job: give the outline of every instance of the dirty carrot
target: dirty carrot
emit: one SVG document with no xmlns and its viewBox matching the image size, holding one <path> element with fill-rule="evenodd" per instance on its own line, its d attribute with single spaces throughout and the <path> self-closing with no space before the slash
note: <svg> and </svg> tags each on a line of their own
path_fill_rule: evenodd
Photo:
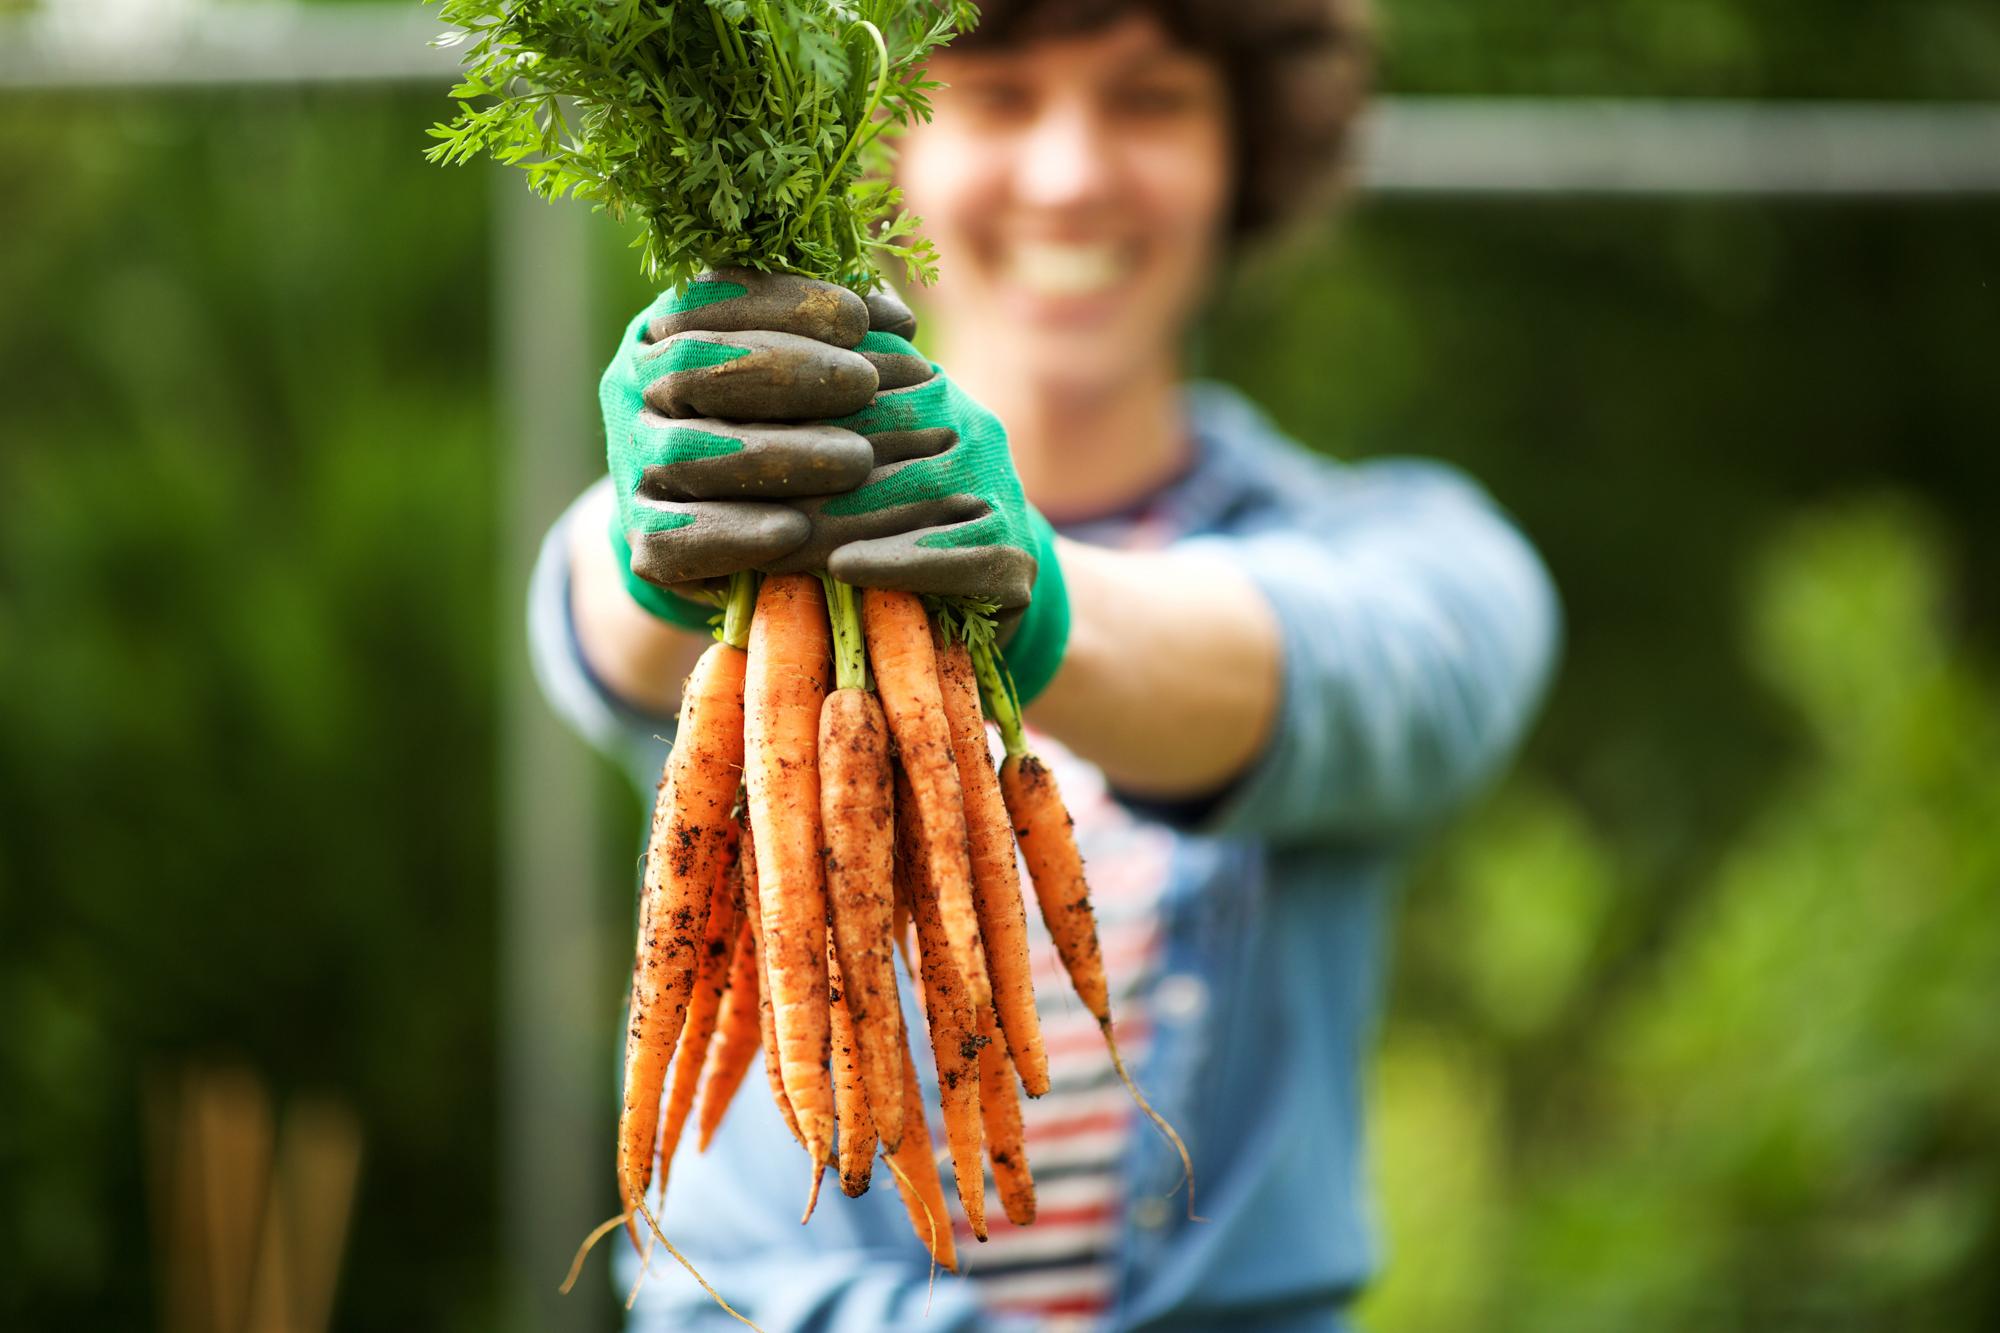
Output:
<svg viewBox="0 0 2000 1333">
<path fill-rule="evenodd" d="M 939 1081 L 940 1101 L 959 1197 L 974 1235 L 983 1242 L 987 1238 L 981 1153 L 984 1138 L 979 1099 L 979 1055 L 981 1040 L 968 990 L 958 969 L 957 955 L 946 934 L 937 894 L 931 882 L 920 837 L 899 818 L 898 850 L 918 937 L 919 973 Z M 914 798 L 908 776 L 898 766 L 896 781 L 900 809 Z"/>
<path fill-rule="evenodd" d="M 693 1108 L 712 1039 L 716 1031 L 719 1010 L 730 981 L 730 971 L 742 925 L 742 883 L 741 858 L 736 853 L 740 826 L 731 820 L 726 872 L 718 878 L 710 907 L 697 978 L 682 1039 L 674 1063 L 659 1147 L 660 1173 L 666 1179 L 687 1119 Z"/>
<path fill-rule="evenodd" d="M 979 1051 L 980 1099 L 984 1134 L 998 1192 L 1008 1219 L 1017 1226 L 1032 1225 L 1036 1216 L 1035 1188 L 1025 1153 L 1023 1123 L 1014 1070 L 991 1006 L 979 1010 L 980 1032 L 987 1042 Z"/>
<path fill-rule="evenodd" d="M 756 949 L 746 901 L 725 993 L 721 1004 L 701 1094 L 701 1109 L 698 1122 L 698 1151 L 705 1152 L 761 1045 Z"/>
<path fill-rule="evenodd" d="M 916 1072 L 915 1054 L 909 1043 L 909 1033 L 898 1012 L 898 1037 L 904 1053 L 901 1095 L 903 1101 L 905 1130 L 901 1148 L 883 1154 L 892 1170 L 914 1230 L 936 1262 L 949 1271 L 956 1271 L 957 1261 L 954 1238 L 946 1207 Z"/>
<path fill-rule="evenodd" d="M 741 843 L 746 915 L 751 928 L 757 991 L 757 1009 L 760 1044 L 764 1053 L 764 1065 L 773 1099 L 794 1139 L 804 1148 L 806 1143 L 783 1085 L 777 1054 L 775 1023 L 770 989 L 761 904 L 760 882 L 753 835 L 744 838 Z"/>
<path fill-rule="evenodd" d="M 658 797 L 666 811 L 656 809 L 648 848 L 625 1064 L 625 1084 L 619 1134 L 618 1179 L 626 1213 L 635 1215 L 651 1181 L 663 1082 L 684 1024 L 697 973 L 710 902 L 730 838 L 745 749 L 744 693 L 747 661 L 742 641 L 724 639 L 705 650 L 685 685 L 675 743 L 666 764 Z M 750 577 L 736 576 L 730 600 L 739 613 L 749 598 Z M 636 1243 L 637 1225 L 628 1224 Z"/>
<path fill-rule="evenodd" d="M 876 1132 L 891 1152 L 900 1145 L 902 1129 L 902 1055 L 895 1018 L 899 1003 L 893 956 L 894 793 L 888 754 L 888 724 L 869 683 L 856 588 L 829 578 L 825 580 L 834 645 L 837 689 L 828 695 L 821 713 L 818 740 L 822 824 L 831 925 L 844 986 L 845 1006 L 858 1043 L 859 1071 Z M 843 1121 L 843 1179 L 847 1156 Z"/>
<path fill-rule="evenodd" d="M 908 807 L 919 829 L 929 878 L 939 901 L 944 929 L 960 975 L 965 978 L 973 1003 L 990 1003 L 990 984 L 974 950 L 980 926 L 973 904 L 965 814 L 949 723 L 946 718 L 928 615 L 917 595 L 869 588 L 862 591 L 862 620 L 878 691 L 915 798 Z"/>
<path fill-rule="evenodd" d="M 1179 1153 L 1188 1182 L 1188 1216 L 1195 1219 L 1192 1163 L 1184 1142 L 1171 1125 L 1152 1107 L 1126 1069 L 1114 1034 L 1105 969 L 1072 820 L 1049 768 L 1028 747 L 1017 698 L 989 634 L 968 635 L 984 700 L 1000 731 L 1006 755 L 999 774 L 1003 798 L 1033 884 L 1041 913 L 1077 995 L 1098 1023 L 1116 1071 L 1132 1098 Z"/>
<path fill-rule="evenodd" d="M 871 1110 L 869 1093 L 864 1089 L 862 1056 L 847 1001 L 847 987 L 836 956 L 830 949 L 828 962 L 832 1068 L 838 1123 L 838 1161 L 842 1190 L 850 1197 L 859 1197 L 869 1189 L 873 1157 L 879 1140 Z M 901 1109 L 900 1088 L 896 1108 Z"/>
<path fill-rule="evenodd" d="M 1022 898 L 1014 836 L 990 752 L 970 647 L 961 631 L 940 647 L 938 660 L 943 701 L 950 728 L 967 827 L 974 900 L 997 1019 L 1013 1065 L 1030 1097 L 1043 1096 L 1050 1084 L 1030 970 L 1027 922 Z"/>
<path fill-rule="evenodd" d="M 833 1161 L 835 1114 L 828 1064 L 829 1026 L 826 967 L 826 893 L 822 858 L 817 743 L 820 717 L 832 672 L 832 644 L 822 588 L 814 574 L 786 574 L 767 577 L 760 588 L 750 630 L 749 663 L 744 690 L 745 780 L 757 853 L 766 972 L 769 979 L 781 1079 L 814 1165 L 814 1193 L 820 1167 Z"/>
</svg>

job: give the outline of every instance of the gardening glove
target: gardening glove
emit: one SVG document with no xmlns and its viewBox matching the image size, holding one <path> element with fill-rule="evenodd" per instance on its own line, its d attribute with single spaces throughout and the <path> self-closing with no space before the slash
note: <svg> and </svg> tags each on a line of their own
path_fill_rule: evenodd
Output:
<svg viewBox="0 0 2000 1333">
<path fill-rule="evenodd" d="M 777 501 L 847 491 L 866 480 L 875 458 L 862 435 L 814 421 L 854 412 L 868 402 L 881 381 L 871 358 L 853 350 L 870 328 L 870 305 L 845 288 L 804 278 L 733 269 L 705 274 L 660 298 L 632 321 L 599 386 L 616 504 L 611 536 L 631 596 L 655 615 L 689 629 L 705 627 L 715 608 L 668 590 L 764 564 L 803 545 L 813 533 L 810 517 Z"/>
<path fill-rule="evenodd" d="M 792 551 L 759 566 L 771 573 L 825 568 L 837 579 L 854 585 L 963 597 L 998 604 L 1005 655 L 1024 699 L 1032 698 L 1053 674 L 1068 636 L 1068 606 L 1051 526 L 1026 500 L 1012 463 L 1004 428 L 998 419 L 919 353 L 905 336 L 877 327 L 857 347 L 875 364 L 884 386 L 864 409 L 826 424 L 862 435 L 871 446 L 875 466 L 857 489 L 787 503 L 811 520 L 811 536 Z M 875 322 L 887 325 L 894 312 L 883 308 Z M 898 325 L 915 332 L 906 310 Z"/>
</svg>

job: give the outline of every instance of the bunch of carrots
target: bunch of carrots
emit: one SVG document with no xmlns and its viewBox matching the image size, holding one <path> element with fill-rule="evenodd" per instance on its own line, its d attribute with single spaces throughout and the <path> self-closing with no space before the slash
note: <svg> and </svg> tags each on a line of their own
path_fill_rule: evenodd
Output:
<svg viewBox="0 0 2000 1333">
<path fill-rule="evenodd" d="M 893 964 L 900 949 L 927 1023 L 958 1196 L 976 1237 L 987 1237 L 981 1151 L 990 1159 L 1002 1207 L 1016 1226 L 1034 1222 L 1036 1191 L 1024 1150 L 1020 1092 L 1039 1097 L 1050 1085 L 1033 990 L 1018 863 L 1026 862 L 1040 910 L 1079 998 L 1100 1024 L 1121 1077 L 1102 955 L 1071 821 L 1048 769 L 1027 747 L 1016 696 L 996 648 L 988 607 L 843 584 L 823 574 L 744 574 L 733 576 L 716 638 L 686 682 L 676 741 L 662 776 L 650 833 L 631 1003 L 617 1167 L 624 1213 L 612 1222 L 663 1240 L 647 1200 L 656 1172 L 664 1176 L 699 1096 L 699 1147 L 705 1150 L 760 1049 L 778 1110 L 810 1161 L 809 1219 L 829 1165 L 850 1197 L 866 1191 L 877 1152 L 888 1163 L 916 1232 L 938 1265 L 958 1267 Z M 996 773 L 987 741 L 986 715 L 998 725 L 1007 757 Z M 1134 1096 L 1179 1148 L 1181 1142 L 1132 1088 Z"/>
</svg>

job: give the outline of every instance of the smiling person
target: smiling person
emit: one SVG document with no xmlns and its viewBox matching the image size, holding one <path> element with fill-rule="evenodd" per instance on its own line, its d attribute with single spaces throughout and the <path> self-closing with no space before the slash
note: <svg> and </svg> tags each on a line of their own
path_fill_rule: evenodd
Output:
<svg viewBox="0 0 2000 1333">
<path fill-rule="evenodd" d="M 1190 1220 L 1178 1156 L 1134 1113 L 1088 1016 L 1070 996 L 1043 933 L 1034 948 L 1052 1089 L 1024 1110 L 1040 1220 L 976 1244 L 957 1216 L 963 1276 L 927 1289 L 928 1261 L 892 1188 L 823 1203 L 807 1226 L 797 1222 L 808 1170 L 769 1098 L 741 1093 L 707 1155 L 681 1144 L 661 1224 L 724 1296 L 763 1329 L 1336 1329 L 1375 1265 L 1364 1186 L 1361 1071 L 1383 984 L 1386 927 L 1397 880 L 1414 847 L 1493 776 L 1529 723 L 1554 659 L 1559 611 L 1540 561 L 1474 483 L 1442 466 L 1406 460 L 1344 466 L 1307 454 L 1225 386 L 1184 382 L 1181 349 L 1218 268 L 1237 250 L 1319 206 L 1337 174 L 1365 79 L 1366 39 L 1350 8 L 1330 0 L 990 0 L 979 28 L 934 60 L 936 118 L 903 139 L 897 176 L 941 254 L 939 282 L 922 295 L 932 362 L 907 342 L 915 322 L 894 297 L 854 303 L 797 278 L 730 271 L 667 294 L 634 320 L 602 388 L 611 471 L 550 533 L 532 592 L 531 631 L 543 686 L 571 722 L 652 788 L 709 609 L 686 594 L 735 568 L 827 568 L 851 582 L 990 597 L 1007 607 L 1007 655 L 1071 810 L 1092 881 L 1119 1030 L 1140 1082 L 1192 1151 L 1201 1220 Z M 656 1261 L 630 1317 L 639 1329 L 738 1328 L 678 1268 Z M 617 1269 L 629 1287 L 640 1261 L 627 1247 Z"/>
</svg>

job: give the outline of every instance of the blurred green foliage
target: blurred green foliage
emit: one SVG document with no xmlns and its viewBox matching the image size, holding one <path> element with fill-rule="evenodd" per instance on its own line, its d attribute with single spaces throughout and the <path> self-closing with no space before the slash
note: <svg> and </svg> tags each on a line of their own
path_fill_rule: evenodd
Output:
<svg viewBox="0 0 2000 1333">
<path fill-rule="evenodd" d="M 1368 1313 L 1379 1331 L 1500 1327 L 1975 1328 L 1993 1322 L 1994 977 L 1994 691 L 1980 671 L 2000 606 L 2000 375 L 2000 205 L 1379 200 L 1334 232 L 1237 274 L 1216 304 L 1207 370 L 1241 383 L 1305 441 L 1338 454 L 1429 453 L 1465 465 L 1519 517 L 1555 570 L 1572 622 L 1566 668 L 1517 779 L 1450 844 L 1414 888 L 1380 1085 L 1380 1151 L 1400 1260 Z M 515 594 L 492 586 L 486 177 L 420 162 L 438 97 L 364 90 L 334 94 L 10 95 L 0 113 L 0 973 L 0 1327 L 138 1329 L 153 1325 L 139 1120 L 146 1069 L 212 1050 L 242 1055 L 287 1091 L 331 1087 L 361 1111 L 370 1151 L 340 1327 L 471 1329 L 495 1324 L 492 654 Z M 2000 16 L 1969 1 L 1602 0 L 1582 6 L 1389 0 L 1390 86 L 1428 92 L 1970 97 L 2000 94 Z M 619 236 L 600 255 L 607 341 L 643 298 Z M 1889 487 L 1916 507 L 1841 506 Z"/>
<path fill-rule="evenodd" d="M 285 1091 L 326 1087 L 355 1103 L 369 1133 L 364 1193 L 343 1307 L 350 1327 L 482 1327 L 493 1287 L 492 585 L 483 181 L 426 167 L 418 157 L 433 98 L 265 96 L 12 98 L 0 126 L 0 652 L 0 1328 L 152 1327 L 139 1105 L 147 1067 L 211 1051 L 245 1058 Z"/>
<path fill-rule="evenodd" d="M 1810 744 L 1645 966 L 1617 978 L 1603 905 L 1617 887 L 1616 858 L 1557 792 L 1519 782 L 1457 836 L 1413 915 L 1405 983 L 1432 992 L 1424 1013 L 1407 1006 L 1391 1026 L 1377 1091 L 1378 1152 L 1396 1255 L 1363 1320 L 1376 1333 L 1458 1330 L 1967 1329 L 1990 1327 L 2000 1287 L 2000 933 L 2000 690 L 1947 627 L 1948 577 L 1932 526 L 1906 504 L 1879 501 L 1825 508 L 1785 527 L 1763 559 L 1751 591 L 1750 659 L 1804 725 Z"/>
</svg>

